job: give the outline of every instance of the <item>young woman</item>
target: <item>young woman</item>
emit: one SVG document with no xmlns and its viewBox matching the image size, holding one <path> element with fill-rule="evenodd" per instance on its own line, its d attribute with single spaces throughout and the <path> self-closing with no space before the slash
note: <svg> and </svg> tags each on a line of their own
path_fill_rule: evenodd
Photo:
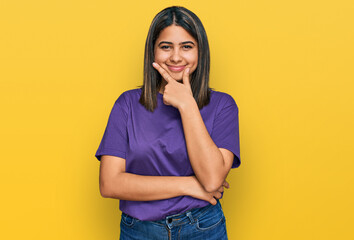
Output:
<svg viewBox="0 0 354 240">
<path fill-rule="evenodd" d="M 210 53 L 207 35 L 199 18 L 192 12 L 183 7 L 173 6 L 163 10 L 156 15 L 151 24 L 146 41 L 144 67 L 144 84 L 136 89 L 127 90 L 120 95 L 113 105 L 103 137 L 95 156 L 100 162 L 100 192 L 103 197 L 120 199 L 119 207 L 122 212 L 120 239 L 150 239 L 154 240 L 165 239 L 227 239 L 225 217 L 219 200 L 223 195 L 224 187 L 230 188 L 225 180 L 231 168 L 237 168 L 240 164 L 238 109 L 235 101 L 229 94 L 212 90 L 209 86 Z"/>
</svg>

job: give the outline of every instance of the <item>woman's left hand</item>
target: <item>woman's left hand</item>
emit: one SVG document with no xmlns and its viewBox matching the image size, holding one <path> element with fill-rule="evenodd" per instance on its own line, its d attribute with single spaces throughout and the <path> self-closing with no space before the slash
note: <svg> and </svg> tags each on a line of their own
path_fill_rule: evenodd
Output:
<svg viewBox="0 0 354 240">
<path fill-rule="evenodd" d="M 153 63 L 153 67 L 156 69 L 167 82 L 164 89 L 163 98 L 163 103 L 167 105 L 171 105 L 176 108 L 179 109 L 183 106 L 187 104 L 191 101 L 195 101 L 193 95 L 190 84 L 190 78 L 189 80 L 190 75 L 189 72 L 190 68 L 185 68 L 183 72 L 183 82 L 182 84 L 178 82 L 173 78 L 171 77 L 169 73 L 158 64 L 157 63 Z"/>
</svg>

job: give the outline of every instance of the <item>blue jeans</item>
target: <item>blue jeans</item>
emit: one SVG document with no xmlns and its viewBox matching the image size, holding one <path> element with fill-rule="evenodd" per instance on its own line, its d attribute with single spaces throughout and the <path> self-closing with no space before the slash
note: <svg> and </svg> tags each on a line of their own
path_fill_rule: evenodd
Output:
<svg viewBox="0 0 354 240">
<path fill-rule="evenodd" d="M 163 219 L 154 221 L 142 221 L 122 212 L 120 226 L 121 231 L 120 234 L 120 240 L 200 240 L 227 240 L 227 234 L 225 221 L 226 221 L 219 199 L 217 199 L 217 204 L 215 205 L 210 204 L 204 207 L 192 209 L 180 214 L 170 215 Z"/>
</svg>

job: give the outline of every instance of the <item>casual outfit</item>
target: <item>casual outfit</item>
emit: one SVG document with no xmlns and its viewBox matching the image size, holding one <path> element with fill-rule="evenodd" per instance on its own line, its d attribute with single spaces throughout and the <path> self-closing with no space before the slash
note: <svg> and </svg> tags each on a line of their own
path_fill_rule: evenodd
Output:
<svg viewBox="0 0 354 240">
<path fill-rule="evenodd" d="M 157 93 L 157 108 L 152 112 L 148 111 L 139 101 L 142 89 L 138 88 L 125 91 L 118 98 L 113 105 L 103 137 L 95 156 L 99 161 L 102 155 L 111 155 L 126 159 L 126 172 L 140 175 L 159 176 L 190 176 L 195 175 L 189 160 L 183 129 L 181 117 L 178 109 L 172 106 L 163 104 L 163 94 Z M 222 92 L 211 90 L 210 103 L 199 110 L 206 128 L 217 147 L 227 149 L 234 153 L 232 168 L 238 168 L 240 163 L 238 108 L 232 96 Z M 122 212 L 122 220 L 127 219 L 140 224 L 136 224 L 150 234 L 150 228 L 144 228 L 141 224 L 145 221 L 165 221 L 168 217 L 191 211 L 194 217 L 193 211 L 203 211 L 204 207 L 211 210 L 218 206 L 222 213 L 220 203 L 214 206 L 206 201 L 188 196 L 179 196 L 174 198 L 152 201 L 136 201 L 120 200 L 119 208 Z M 160 226 L 155 222 L 151 222 L 152 226 Z M 143 238 L 130 238 L 133 239 L 149 239 L 143 236 Z M 199 216 L 203 218 L 204 214 Z"/>
</svg>

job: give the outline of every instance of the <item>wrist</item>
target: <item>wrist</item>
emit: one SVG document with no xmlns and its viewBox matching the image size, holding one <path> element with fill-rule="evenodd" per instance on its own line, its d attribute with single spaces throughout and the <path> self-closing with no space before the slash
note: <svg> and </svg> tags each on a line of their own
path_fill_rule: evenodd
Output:
<svg viewBox="0 0 354 240">
<path fill-rule="evenodd" d="M 193 183 L 193 176 L 185 176 L 187 177 L 183 177 L 183 183 L 179 186 L 181 186 L 181 191 L 182 195 L 189 196 L 190 196 L 190 192 L 191 186 Z"/>
</svg>

